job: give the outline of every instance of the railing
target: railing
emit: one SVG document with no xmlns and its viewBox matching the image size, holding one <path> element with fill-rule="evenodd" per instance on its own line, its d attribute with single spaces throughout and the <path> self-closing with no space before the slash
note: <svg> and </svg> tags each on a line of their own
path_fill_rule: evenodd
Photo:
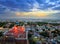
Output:
<svg viewBox="0 0 60 44">
<path fill-rule="evenodd" d="M 15 38 L 15 39 L 20 41 L 21 40 L 26 40 L 27 44 L 29 43 L 28 40 L 28 32 L 27 30 L 25 35 L 27 36 L 24 38 L 22 38 L 18 37 L 20 38 Z"/>
</svg>

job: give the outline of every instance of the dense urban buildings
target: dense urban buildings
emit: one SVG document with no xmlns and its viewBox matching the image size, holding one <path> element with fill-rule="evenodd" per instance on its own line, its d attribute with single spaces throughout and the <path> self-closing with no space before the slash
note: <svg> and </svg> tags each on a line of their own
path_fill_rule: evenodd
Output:
<svg viewBox="0 0 60 44">
<path fill-rule="evenodd" d="M 55 23 L 41 22 L 0 22 L 1 23 L 0 28 L 0 43 L 2 44 L 6 43 L 7 44 L 59 44 L 60 42 L 60 23 Z M 6 27 L 6 25 L 7 25 L 7 26 Z"/>
</svg>

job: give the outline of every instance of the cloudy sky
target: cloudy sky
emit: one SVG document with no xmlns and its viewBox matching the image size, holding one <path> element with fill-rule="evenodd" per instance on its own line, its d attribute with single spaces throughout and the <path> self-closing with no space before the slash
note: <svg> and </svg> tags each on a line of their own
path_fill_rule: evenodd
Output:
<svg viewBox="0 0 60 44">
<path fill-rule="evenodd" d="M 10 19 L 17 18 L 15 19 L 24 18 L 36 18 L 49 19 L 60 19 L 60 0 L 0 0 L 0 19 Z"/>
</svg>

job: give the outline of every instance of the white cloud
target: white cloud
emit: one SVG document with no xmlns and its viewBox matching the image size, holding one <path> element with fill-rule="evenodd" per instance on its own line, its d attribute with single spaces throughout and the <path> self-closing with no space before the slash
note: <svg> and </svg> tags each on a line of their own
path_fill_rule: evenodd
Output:
<svg viewBox="0 0 60 44">
<path fill-rule="evenodd" d="M 39 11 L 38 7 L 39 8 L 40 7 L 38 2 L 35 0 L 33 5 L 33 9 L 32 7 L 31 11 Z"/>
<path fill-rule="evenodd" d="M 50 1 L 51 0 L 46 0 L 45 3 L 49 3 Z"/>
<path fill-rule="evenodd" d="M 52 7 L 48 8 L 48 10 L 52 10 L 57 7 L 60 7 L 60 4 L 58 4 Z"/>
</svg>

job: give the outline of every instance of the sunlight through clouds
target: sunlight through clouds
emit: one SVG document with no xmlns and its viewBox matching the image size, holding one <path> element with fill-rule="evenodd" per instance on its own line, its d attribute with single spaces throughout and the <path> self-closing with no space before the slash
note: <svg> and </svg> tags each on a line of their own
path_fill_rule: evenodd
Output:
<svg viewBox="0 0 60 44">
<path fill-rule="evenodd" d="M 26 17 L 30 16 L 35 17 L 46 17 L 50 15 L 51 14 L 60 12 L 60 11 L 55 11 L 52 10 L 48 11 L 39 11 L 27 12 L 15 12 L 16 16 L 20 17 L 25 16 Z"/>
<path fill-rule="evenodd" d="M 35 17 L 42 18 L 40 17 L 46 18 L 59 18 L 60 20 L 59 16 L 60 18 L 60 0 L 0 0 L 0 18 L 7 18 L 7 17 L 12 18 L 16 18 L 20 17 L 18 18 L 23 17 L 31 17 L 34 18 L 32 17 L 37 18 Z M 58 13 L 59 13 L 59 14 L 58 15 Z M 6 17 L 3 17 L 4 16 Z M 58 17 L 56 17 L 56 16 L 57 16 Z"/>
</svg>

